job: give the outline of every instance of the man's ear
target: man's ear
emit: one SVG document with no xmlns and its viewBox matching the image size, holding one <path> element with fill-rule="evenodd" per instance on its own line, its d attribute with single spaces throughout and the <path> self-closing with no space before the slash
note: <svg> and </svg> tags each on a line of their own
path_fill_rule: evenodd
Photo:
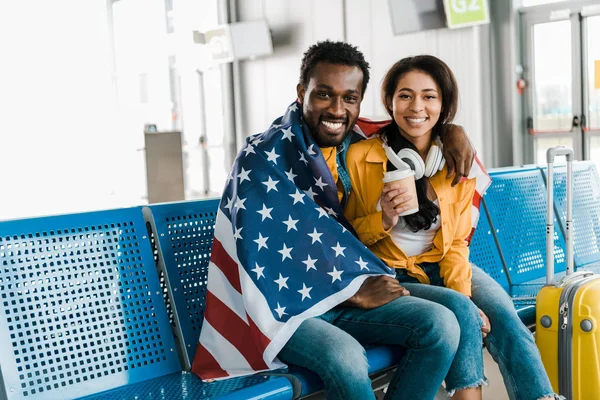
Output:
<svg viewBox="0 0 600 400">
<path fill-rule="evenodd" d="M 300 104 L 303 104 L 304 100 L 305 90 L 304 86 L 300 83 L 298 83 L 297 86 L 297 94 L 298 100 Z"/>
</svg>

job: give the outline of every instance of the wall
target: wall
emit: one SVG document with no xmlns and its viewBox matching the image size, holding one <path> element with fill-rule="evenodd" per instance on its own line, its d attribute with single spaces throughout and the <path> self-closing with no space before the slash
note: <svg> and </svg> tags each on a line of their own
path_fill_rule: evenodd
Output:
<svg viewBox="0 0 600 400">
<path fill-rule="evenodd" d="M 303 53 L 311 44 L 323 39 L 344 40 L 358 46 L 364 53 L 371 66 L 371 83 L 362 104 L 362 116 L 375 119 L 384 119 L 387 115 L 379 103 L 379 87 L 384 74 L 393 63 L 402 57 L 426 53 L 440 57 L 454 70 L 460 88 L 461 102 L 456 122 L 464 126 L 484 160 L 487 153 L 483 141 L 486 136 L 487 126 L 484 120 L 487 109 L 482 87 L 482 51 L 486 41 L 485 28 L 473 27 L 454 30 L 442 29 L 395 36 L 392 31 L 388 0 L 339 0 L 294 2 L 289 0 L 246 0 L 237 2 L 239 21 L 266 18 L 272 30 L 275 53 L 267 58 L 241 62 L 242 95 L 244 112 L 243 125 L 246 132 L 253 133 L 264 130 L 271 121 L 283 113 L 287 104 L 295 100 L 301 58 Z"/>
</svg>

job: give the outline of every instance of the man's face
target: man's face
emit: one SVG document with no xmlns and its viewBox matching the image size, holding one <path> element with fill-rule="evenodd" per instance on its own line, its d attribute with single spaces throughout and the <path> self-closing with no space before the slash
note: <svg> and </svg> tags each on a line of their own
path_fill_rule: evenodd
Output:
<svg viewBox="0 0 600 400">
<path fill-rule="evenodd" d="M 297 95 L 303 109 L 303 117 L 316 143 L 321 147 L 331 147 L 340 145 L 353 127 L 360 113 L 360 105 L 363 95 L 362 90 L 363 74 L 361 69 L 356 66 L 341 65 L 322 62 L 316 65 L 307 87 L 297 84 Z"/>
</svg>

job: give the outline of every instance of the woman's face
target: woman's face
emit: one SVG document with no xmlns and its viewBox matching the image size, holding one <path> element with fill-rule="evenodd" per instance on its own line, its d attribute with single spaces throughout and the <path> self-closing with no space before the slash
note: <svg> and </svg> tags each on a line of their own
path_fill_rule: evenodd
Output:
<svg viewBox="0 0 600 400">
<path fill-rule="evenodd" d="M 401 130 L 401 134 L 415 145 L 426 140 L 428 145 L 431 138 L 431 131 L 439 119 L 442 106 L 441 90 L 437 84 L 430 75 L 420 71 L 414 70 L 403 75 L 400 79 L 389 105 L 392 110 L 394 119 Z"/>
</svg>

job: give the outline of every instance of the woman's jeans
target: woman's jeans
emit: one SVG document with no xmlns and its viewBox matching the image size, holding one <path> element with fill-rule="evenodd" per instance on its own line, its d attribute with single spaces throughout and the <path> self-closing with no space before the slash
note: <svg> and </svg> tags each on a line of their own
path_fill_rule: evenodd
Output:
<svg viewBox="0 0 600 400">
<path fill-rule="evenodd" d="M 407 349 L 388 387 L 385 399 L 432 400 L 447 374 L 459 343 L 460 329 L 456 317 L 449 309 L 433 302 L 413 296 L 404 296 L 383 306 L 370 310 L 338 306 L 319 317 L 304 320 L 278 355 L 279 359 L 286 363 L 304 367 L 318 374 L 323 380 L 327 399 L 354 400 L 375 399 L 368 373 L 368 364 L 364 345 L 398 345 Z"/>
<path fill-rule="evenodd" d="M 286 363 L 304 367 L 317 373 L 324 381 L 327 399 L 374 399 L 364 346 L 381 344 L 402 346 L 408 349 L 388 387 L 386 399 L 432 399 L 445 377 L 446 387 L 451 390 L 480 384 L 484 378 L 481 342 L 481 321 L 473 302 L 489 317 L 492 330 L 483 341 L 494 359 L 498 364 L 511 400 L 534 400 L 551 395 L 553 391 L 542 364 L 541 359 L 530 332 L 519 319 L 512 302 L 501 286 L 479 268 L 473 265 L 472 290 L 472 301 L 455 291 L 441 287 L 437 264 L 422 266 L 432 280 L 432 285 L 421 284 L 405 274 L 399 273 L 398 278 L 411 293 L 374 310 L 364 310 L 339 306 L 320 316 L 303 322 L 279 354 L 279 358 Z"/>
<path fill-rule="evenodd" d="M 431 279 L 431 285 L 416 283 L 416 279 L 408 276 L 402 270 L 398 274 L 398 279 L 410 292 L 412 296 L 424 298 L 446 306 L 454 312 L 461 327 L 461 341 L 446 380 L 446 387 L 450 392 L 454 389 L 471 386 L 483 378 L 483 362 L 481 350 L 481 320 L 474 321 L 479 315 L 474 315 L 477 311 L 473 304 L 484 312 L 490 320 L 491 331 L 483 341 L 492 357 L 498 363 L 510 400 L 536 400 L 554 393 L 542 363 L 540 355 L 531 333 L 520 320 L 510 298 L 505 291 L 497 282 L 478 267 L 473 265 L 471 306 L 465 305 L 465 309 L 455 309 L 454 304 L 448 304 L 447 296 L 440 297 L 440 293 L 451 291 L 465 298 L 465 296 L 449 289 L 442 287 L 443 283 L 439 275 L 439 268 L 437 264 L 422 264 L 422 268 Z"/>
</svg>

